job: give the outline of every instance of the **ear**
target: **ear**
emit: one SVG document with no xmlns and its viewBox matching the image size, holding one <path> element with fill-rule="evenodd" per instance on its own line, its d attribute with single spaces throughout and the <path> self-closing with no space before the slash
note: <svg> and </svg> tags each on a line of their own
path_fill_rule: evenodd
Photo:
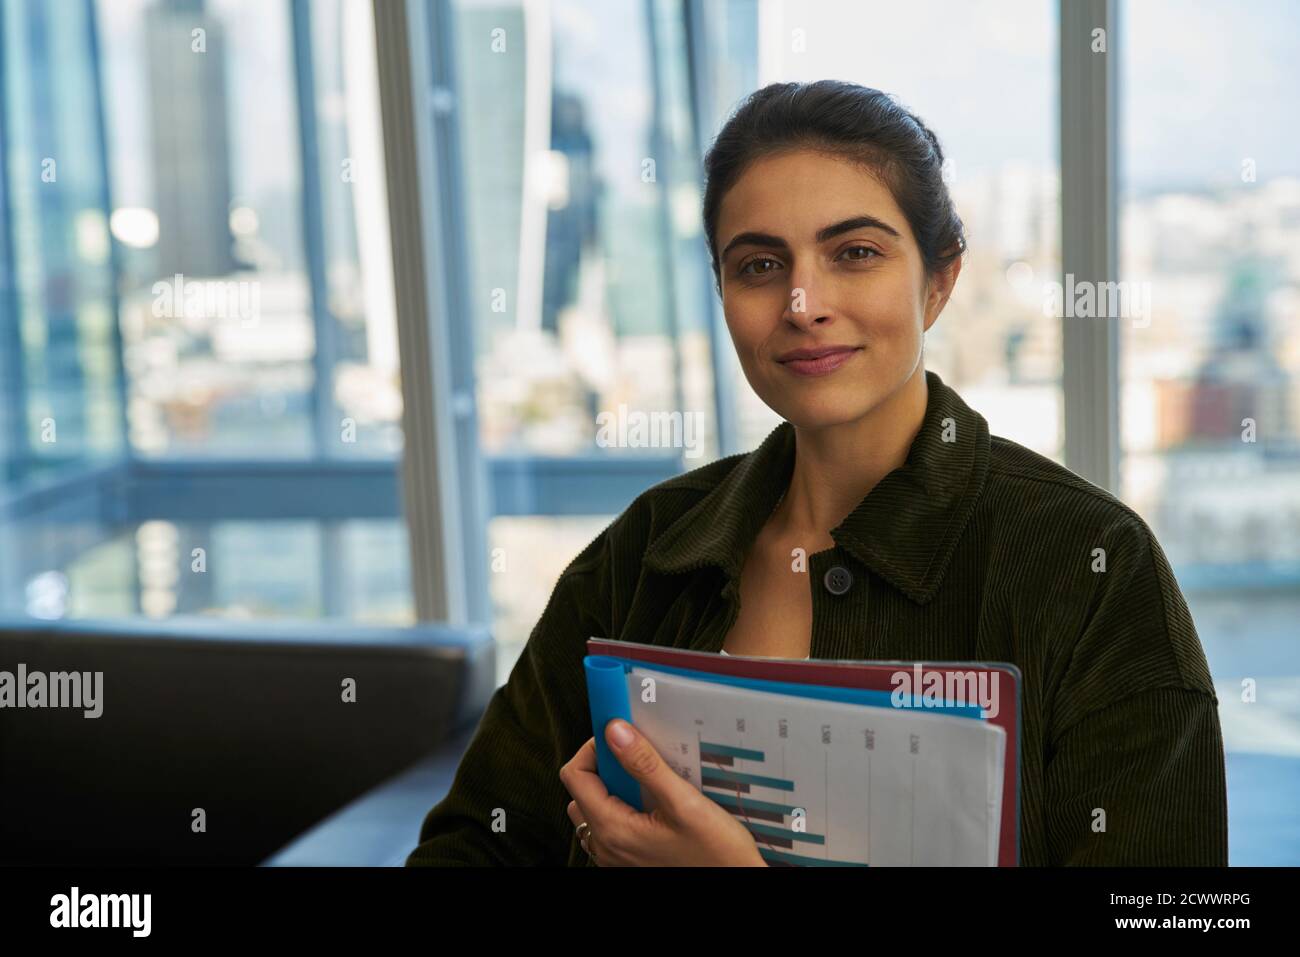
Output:
<svg viewBox="0 0 1300 957">
<path fill-rule="evenodd" d="M 928 277 L 927 282 L 927 294 L 924 328 L 927 332 L 937 319 L 951 295 L 963 264 L 963 257 L 959 254 L 942 270 Z"/>
</svg>

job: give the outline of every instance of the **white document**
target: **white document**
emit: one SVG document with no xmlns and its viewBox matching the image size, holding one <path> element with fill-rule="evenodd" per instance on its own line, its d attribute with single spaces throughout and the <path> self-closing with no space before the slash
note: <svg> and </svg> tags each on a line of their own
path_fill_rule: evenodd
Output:
<svg viewBox="0 0 1300 957">
<path fill-rule="evenodd" d="M 673 769 L 748 826 L 768 864 L 903 866 L 997 866 L 1007 732 L 989 721 L 914 708 L 877 707 L 770 692 L 681 676 L 637 662 L 626 676 L 633 723 L 648 737 Z M 654 678 L 654 702 L 642 701 L 644 678 Z M 653 799 L 646 793 L 646 810 L 653 810 Z"/>
</svg>

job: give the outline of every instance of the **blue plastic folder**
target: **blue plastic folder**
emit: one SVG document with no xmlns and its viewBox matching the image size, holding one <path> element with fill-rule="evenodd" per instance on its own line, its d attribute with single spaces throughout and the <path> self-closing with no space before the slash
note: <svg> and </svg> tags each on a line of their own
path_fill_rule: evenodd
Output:
<svg viewBox="0 0 1300 957">
<path fill-rule="evenodd" d="M 597 758 L 598 773 L 610 793 L 618 797 L 639 811 L 643 809 L 640 787 L 612 753 L 606 741 L 604 730 L 611 719 L 620 718 L 631 723 L 632 715 L 626 680 L 627 663 L 611 657 L 587 655 L 584 660 Z"/>
</svg>

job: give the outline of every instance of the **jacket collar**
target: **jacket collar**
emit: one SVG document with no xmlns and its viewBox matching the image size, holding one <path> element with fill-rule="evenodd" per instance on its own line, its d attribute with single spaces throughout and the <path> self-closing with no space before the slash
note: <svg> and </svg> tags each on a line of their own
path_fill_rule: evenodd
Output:
<svg viewBox="0 0 1300 957">
<path fill-rule="evenodd" d="M 986 420 L 971 408 L 933 372 L 926 371 L 928 394 L 926 414 L 903 465 L 886 475 L 830 534 L 835 542 L 918 604 L 929 602 L 940 584 L 956 544 L 969 519 L 985 483 L 989 457 L 989 434 Z M 645 553 L 645 565 L 672 574 L 711 564 L 723 569 L 736 585 L 744 555 L 790 482 L 795 458 L 795 428 L 784 420 L 713 488 L 654 539 Z"/>
</svg>

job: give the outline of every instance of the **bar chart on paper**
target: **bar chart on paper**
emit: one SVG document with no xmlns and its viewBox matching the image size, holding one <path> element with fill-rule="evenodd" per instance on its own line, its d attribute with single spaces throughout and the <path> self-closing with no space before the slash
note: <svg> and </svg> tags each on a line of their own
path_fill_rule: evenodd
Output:
<svg viewBox="0 0 1300 957">
<path fill-rule="evenodd" d="M 1006 730 L 979 717 L 979 708 L 893 708 L 888 692 L 852 690 L 852 702 L 759 690 L 760 682 L 730 684 L 712 677 L 630 661 L 617 671 L 628 719 L 647 735 L 673 770 L 748 827 L 764 859 L 771 865 L 816 866 L 997 866 L 1007 744 Z M 646 794 L 644 810 L 653 810 L 653 796 Z"/>
</svg>

